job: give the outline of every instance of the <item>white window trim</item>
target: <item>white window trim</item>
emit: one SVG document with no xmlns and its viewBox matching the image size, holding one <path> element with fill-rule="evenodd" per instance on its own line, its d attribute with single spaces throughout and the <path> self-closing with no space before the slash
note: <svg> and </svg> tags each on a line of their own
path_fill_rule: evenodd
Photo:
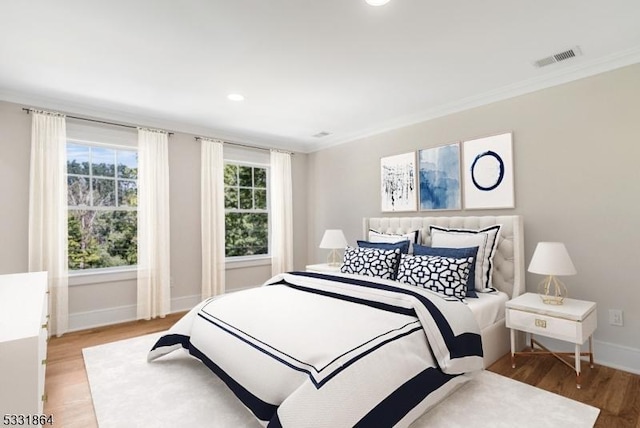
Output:
<svg viewBox="0 0 640 428">
<path fill-rule="evenodd" d="M 79 270 L 70 270 L 68 286 L 88 285 L 100 283 L 117 282 L 137 279 L 137 265 L 125 265 L 121 266 L 105 268 L 94 268 Z M 105 148 L 109 148 L 117 150 L 138 151 L 137 145 L 134 146 L 125 144 L 107 143 L 77 138 L 67 138 L 67 143 L 79 145 Z M 67 206 L 67 210 L 123 211 L 137 211 L 137 207 L 106 207 L 84 206 L 75 206 L 71 207 Z M 73 176 L 87 176 L 82 174 L 66 174 Z M 105 177 L 98 176 L 100 179 Z"/>
<path fill-rule="evenodd" d="M 69 271 L 69 286 L 76 286 L 89 285 L 101 283 L 116 282 L 133 280 L 137 280 L 137 265 L 131 265 L 129 266 L 125 266 L 105 268 L 97 268 L 81 270 L 75 270 Z"/>
<path fill-rule="evenodd" d="M 270 194 L 270 164 L 266 163 L 246 161 L 224 158 L 224 164 L 230 164 L 242 166 L 262 168 L 266 169 L 267 191 L 267 210 L 242 210 L 244 209 L 229 210 L 225 208 L 225 217 L 228 212 L 249 212 L 266 213 L 268 216 L 268 250 L 267 254 L 225 257 L 225 263 L 228 269 L 236 269 L 248 267 L 252 267 L 266 265 L 271 263 L 271 244 L 272 240 L 271 231 L 271 217 Z"/>
<path fill-rule="evenodd" d="M 225 266 L 227 270 L 238 269 L 271 265 L 271 255 L 254 255 L 250 256 L 245 256 L 225 257 Z"/>
</svg>

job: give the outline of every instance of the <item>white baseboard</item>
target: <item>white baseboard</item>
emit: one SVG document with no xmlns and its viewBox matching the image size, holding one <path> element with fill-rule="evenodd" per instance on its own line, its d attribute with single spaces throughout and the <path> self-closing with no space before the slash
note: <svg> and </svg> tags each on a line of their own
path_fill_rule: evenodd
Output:
<svg viewBox="0 0 640 428">
<path fill-rule="evenodd" d="M 136 304 L 126 306 L 116 307 L 84 312 L 72 313 L 69 314 L 69 332 L 89 329 L 136 320 L 137 310 Z"/>
<path fill-rule="evenodd" d="M 137 309 L 136 305 L 127 305 L 125 306 L 115 307 L 83 312 L 69 313 L 69 332 L 77 331 L 117 324 L 136 320 L 137 314 Z M 202 300 L 200 295 L 194 295 L 190 296 L 185 296 L 171 299 L 171 313 L 188 311 L 196 305 Z M 228 290 L 228 292 L 234 292 L 254 287 L 250 286 L 241 288 Z"/>
<path fill-rule="evenodd" d="M 617 369 L 636 374 L 640 374 L 640 349 L 638 349 L 593 339 L 594 362 L 597 364 Z M 551 350 L 563 352 L 574 352 L 574 346 L 566 342 L 553 339 L 536 336 L 536 340 Z M 588 342 L 582 346 L 583 351 L 588 351 Z"/>
</svg>

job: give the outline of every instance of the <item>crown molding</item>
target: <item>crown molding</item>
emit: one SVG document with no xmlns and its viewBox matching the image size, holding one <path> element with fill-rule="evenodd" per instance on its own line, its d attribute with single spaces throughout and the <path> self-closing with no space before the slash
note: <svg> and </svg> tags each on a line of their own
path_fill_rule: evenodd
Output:
<svg viewBox="0 0 640 428">
<path fill-rule="evenodd" d="M 380 123 L 376 126 L 321 141 L 296 140 L 289 138 L 243 131 L 232 131 L 200 126 L 167 117 L 149 115 L 135 110 L 129 106 L 102 106 L 98 107 L 85 103 L 68 101 L 0 88 L 0 99 L 25 106 L 55 110 L 67 113 L 141 126 L 165 129 L 170 131 L 226 140 L 268 148 L 273 148 L 304 153 L 309 153 L 340 145 L 463 111 L 560 85 L 635 64 L 640 63 L 640 46 L 591 61 L 571 66 L 567 64 L 555 71 L 535 78 L 516 83 L 429 109 Z"/>
<path fill-rule="evenodd" d="M 386 132 L 413 125 L 441 117 L 512 98 L 600 74 L 635 64 L 640 63 L 640 46 L 585 63 L 563 68 L 549 74 L 509 85 L 487 92 L 442 105 L 438 107 L 385 122 L 382 126 L 378 126 L 309 146 L 309 151 L 312 152 L 370 137 Z"/>
</svg>

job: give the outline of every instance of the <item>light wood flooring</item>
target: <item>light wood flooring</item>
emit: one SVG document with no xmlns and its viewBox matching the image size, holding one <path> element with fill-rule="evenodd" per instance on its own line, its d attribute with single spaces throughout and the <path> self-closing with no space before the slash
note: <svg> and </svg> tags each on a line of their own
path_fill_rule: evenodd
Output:
<svg viewBox="0 0 640 428">
<path fill-rule="evenodd" d="M 569 368 L 551 356 L 519 357 L 517 369 L 512 369 L 508 353 L 488 369 L 505 376 L 599 408 L 601 411 L 595 427 L 628 428 L 640 428 L 640 376 L 597 365 L 592 369 L 585 363 L 582 379 L 582 389 L 576 389 L 575 376 Z M 143 335 L 168 329 L 183 314 L 172 314 L 163 319 L 148 321 L 139 321 L 66 334 L 60 338 L 53 338 L 49 341 L 46 380 L 46 391 L 48 399 L 45 405 L 45 414 L 52 414 L 54 418 L 54 426 L 68 428 L 97 428 L 93 406 L 82 355 L 83 348 Z"/>
<path fill-rule="evenodd" d="M 55 427 L 66 428 L 97 428 L 94 410 L 82 353 L 83 348 L 89 347 L 166 330 L 178 320 L 183 314 L 171 314 L 164 318 L 147 321 L 138 321 L 65 334 L 59 338 L 55 337 L 50 339 L 47 352 L 47 365 L 45 383 L 45 388 L 47 399 L 44 408 L 44 414 L 53 415 Z"/>
</svg>

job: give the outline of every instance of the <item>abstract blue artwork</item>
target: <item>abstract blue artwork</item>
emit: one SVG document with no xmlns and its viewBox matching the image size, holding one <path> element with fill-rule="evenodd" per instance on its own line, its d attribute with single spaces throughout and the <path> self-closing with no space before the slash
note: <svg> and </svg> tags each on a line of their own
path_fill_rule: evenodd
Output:
<svg viewBox="0 0 640 428">
<path fill-rule="evenodd" d="M 461 210 L 460 144 L 455 143 L 444 146 L 419 150 L 419 182 L 420 210 Z"/>
</svg>

